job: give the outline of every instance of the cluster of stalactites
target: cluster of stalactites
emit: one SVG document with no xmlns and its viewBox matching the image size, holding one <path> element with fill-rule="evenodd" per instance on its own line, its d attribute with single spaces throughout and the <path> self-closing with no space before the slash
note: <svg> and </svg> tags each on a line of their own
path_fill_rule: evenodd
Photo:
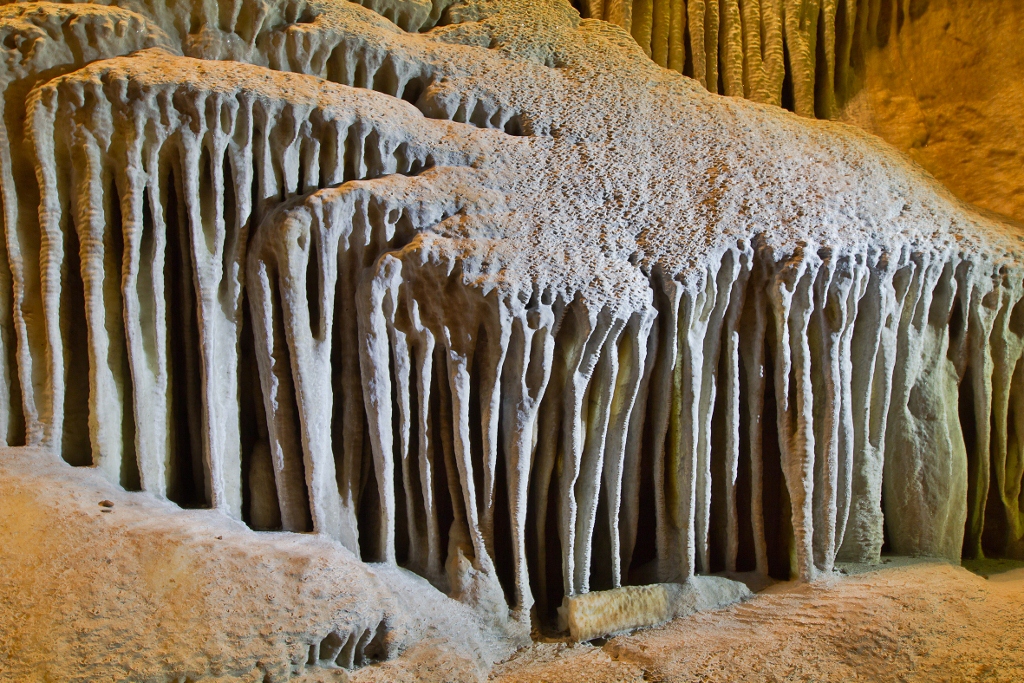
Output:
<svg viewBox="0 0 1024 683">
<path fill-rule="evenodd" d="M 1020 469 L 1015 421 L 1024 417 L 1020 362 L 1024 342 L 1021 273 L 994 270 L 952 252 L 803 251 L 780 255 L 744 242 L 720 253 L 693 277 L 651 276 L 650 304 L 635 310 L 587 306 L 573 293 L 531 284 L 514 291 L 484 291 L 462 279 L 457 264 L 438 259 L 424 236 L 382 254 L 346 290 L 358 332 L 360 383 L 344 390 L 362 392 L 381 514 L 375 540 L 379 559 L 401 561 L 442 585 L 458 576 L 442 577 L 442 562 L 468 557 L 477 573 L 501 578 L 516 606 L 528 610 L 536 593 L 544 602 L 637 580 L 679 581 L 698 573 L 749 568 L 767 574 L 781 555 L 784 572 L 806 579 L 831 571 L 837 558 L 876 562 L 886 533 L 898 553 L 958 558 L 964 545 L 979 553 L 986 520 L 1005 530 L 1002 552 L 1020 551 Z M 310 298 L 337 275 L 320 276 L 312 289 L 302 273 L 343 271 L 368 262 L 365 249 L 346 256 L 322 237 L 276 281 L 283 310 L 292 380 L 318 390 L 296 389 L 296 404 L 279 404 L 276 419 L 303 425 L 302 447 L 293 436 L 292 458 L 326 465 L 327 492 L 309 485 L 318 528 L 353 542 L 350 531 L 334 526 L 333 447 L 313 433 L 330 436 L 327 382 L 340 371 L 302 316 L 310 305 L 327 325 L 346 302 L 324 294 L 315 306 Z M 298 227 L 318 224 L 326 201 L 347 207 L 371 187 L 364 186 L 318 198 L 286 220 Z M 655 522 L 653 566 L 636 567 L 642 517 Z M 380 223 L 378 236 L 357 242 L 383 244 L 399 233 Z M 440 188 L 402 180 L 403 197 L 416 187 L 429 196 Z M 990 481 L 1003 508 L 984 510 Z M 380 202 L 393 201 L 388 179 L 382 179 Z M 444 500 L 451 504 L 446 526 L 438 521 Z M 511 549 L 508 569 L 498 562 L 501 549 Z M 558 553 L 560 570 L 550 571 L 550 553 Z M 288 240 L 269 252 L 279 262 Z"/>
<path fill-rule="evenodd" d="M 583 17 L 606 20 L 624 28 L 657 64 L 693 77 L 711 92 L 742 97 L 764 103 L 784 106 L 806 117 L 831 118 L 838 114 L 838 107 L 852 91 L 855 68 L 862 63 L 864 50 L 884 45 L 906 20 L 918 14 L 923 3 L 905 0 L 886 3 L 881 0 L 658 0 L 581 0 L 579 6 Z"/>
<path fill-rule="evenodd" d="M 13 308 L 2 310 L 4 355 L 16 346 L 23 412 L 12 394 L 2 405 L 0 429 L 23 413 L 28 439 L 73 454 L 83 451 L 114 482 L 136 470 L 139 488 L 171 497 L 181 469 L 192 470 L 206 503 L 260 527 L 322 531 L 366 558 L 403 563 L 456 594 L 507 596 L 517 608 L 630 582 L 683 580 L 696 573 L 741 569 L 809 578 L 830 570 L 837 558 L 877 560 L 886 535 L 896 552 L 953 557 L 985 549 L 1022 556 L 1021 476 L 1024 465 L 1024 313 L 1020 270 L 998 270 L 980 258 L 944 251 L 773 251 L 757 240 L 729 245 L 683 276 L 666 263 L 651 271 L 646 299 L 631 307 L 587 303 L 586 295 L 552 283 L 525 281 L 482 290 L 483 277 L 435 229 L 447 221 L 504 210 L 480 163 L 479 135 L 415 115 L 411 107 L 369 92 L 331 91 L 331 107 L 300 95 L 313 79 L 288 75 L 289 99 L 253 89 L 256 78 L 228 91 L 222 85 L 254 67 L 160 55 L 196 80 L 209 73 L 220 89 L 157 78 L 142 54 L 102 63 L 35 88 L 28 100 L 28 131 L 0 162 Z M 416 104 L 438 116 L 509 130 L 515 115 L 485 99 L 445 97 L 429 74 L 374 62 L 365 53 L 336 46 L 319 52 L 324 73 L 403 96 L 414 76 L 428 78 Z M 163 45 L 166 39 L 131 12 L 113 11 L 77 29 L 96 54 Z M 33 73 L 82 67 L 73 49 Z M 28 97 L 31 76 L 2 73 Z M 256 403 L 247 443 L 242 404 Z M 136 22 L 133 40 L 103 44 Z"/>
<path fill-rule="evenodd" d="M 114 480 L 126 483 L 124 461 L 138 458 L 139 485 L 159 495 L 167 495 L 177 475 L 173 453 L 189 439 L 196 454 L 195 472 L 204 471 L 202 498 L 236 516 L 241 516 L 238 366 L 245 290 L 245 256 L 251 225 L 284 198 L 353 179 L 416 172 L 430 164 L 466 163 L 473 153 L 429 139 L 410 138 L 393 108 L 373 99 L 342 107 L 341 95 L 286 102 L 255 90 L 197 92 L 189 83 L 153 83 L 146 80 L 148 62 L 176 59 L 159 52 L 106 61 L 39 87 L 29 99 L 30 140 L 39 184 L 39 219 L 42 316 L 28 316 L 16 309 L 15 322 L 41 341 L 24 355 L 38 358 L 43 390 L 28 394 L 43 415 L 31 422 L 38 441 L 62 450 L 93 452 L 92 462 Z M 210 65 L 205 77 L 222 80 L 254 68 Z M 172 328 L 190 340 L 175 376 Z M 184 438 L 173 422 L 185 419 L 172 405 L 184 401 L 194 433 Z M 81 276 L 81 292 L 64 276 L 70 260 Z M 66 319 L 83 308 L 88 336 Z M 88 414 L 88 425 L 78 422 L 66 429 L 68 413 Z M 23 290 L 31 280 L 15 268 L 14 281 Z M 199 62 L 181 59 L 181 67 L 196 69 Z M 67 383 L 89 383 L 68 393 Z"/>
</svg>

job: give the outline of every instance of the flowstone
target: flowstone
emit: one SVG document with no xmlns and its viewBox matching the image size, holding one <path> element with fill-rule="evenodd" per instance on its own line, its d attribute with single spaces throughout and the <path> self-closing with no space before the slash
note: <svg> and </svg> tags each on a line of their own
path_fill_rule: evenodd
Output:
<svg viewBox="0 0 1024 683">
<path fill-rule="evenodd" d="M 0 259 L 1 433 L 7 445 L 39 445 L 122 486 L 188 507 L 209 507 L 256 529 L 318 533 L 364 561 L 404 567 L 475 611 L 511 644 L 557 625 L 558 609 L 595 591 L 659 584 L 669 597 L 712 586 L 707 605 L 743 598 L 746 589 L 698 574 L 750 572 L 809 581 L 832 572 L 837 559 L 877 562 L 886 539 L 894 553 L 952 558 L 985 553 L 1024 557 L 1021 493 L 1024 423 L 1024 228 L 978 214 L 881 141 L 844 125 L 798 118 L 778 108 L 712 95 L 690 79 L 656 66 L 623 29 L 579 16 L 564 0 L 163 1 L 125 0 L 110 5 L 17 2 L 0 10 L 5 86 L 2 173 L 6 258 Z M 356 665 L 353 647 L 378 636 L 366 625 L 317 638 L 308 664 Z M 669 618 L 680 611 L 669 598 L 653 618 L 646 607 L 586 634 L 623 630 Z M 302 670 L 276 667 L 271 681 Z"/>
</svg>

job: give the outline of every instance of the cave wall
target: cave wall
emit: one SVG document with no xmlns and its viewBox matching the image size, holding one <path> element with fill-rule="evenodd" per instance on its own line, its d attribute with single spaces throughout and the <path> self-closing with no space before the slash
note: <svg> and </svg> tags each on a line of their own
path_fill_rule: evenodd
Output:
<svg viewBox="0 0 1024 683">
<path fill-rule="evenodd" d="M 684 581 L 699 573 L 742 569 L 808 580 L 832 571 L 837 558 L 876 562 L 887 539 L 893 552 L 950 558 L 987 552 L 1020 556 L 1024 322 L 1020 237 L 1015 227 L 971 212 L 886 146 L 845 126 L 801 120 L 780 110 L 719 98 L 652 64 L 617 28 L 577 18 L 569 4 L 241 2 L 223 6 L 125 1 L 118 6 L 18 2 L 3 8 L 6 156 L 1 157 L 9 300 L 3 299 L 6 389 L 0 413 L 8 444 L 41 444 L 127 488 L 222 512 L 257 527 L 324 534 L 364 559 L 408 566 L 448 593 L 496 614 L 553 613 L 563 597 L 630 583 Z M 794 78 L 794 101 L 812 114 L 819 88 Z M 785 73 L 775 65 L 767 98 L 782 97 Z"/>
</svg>

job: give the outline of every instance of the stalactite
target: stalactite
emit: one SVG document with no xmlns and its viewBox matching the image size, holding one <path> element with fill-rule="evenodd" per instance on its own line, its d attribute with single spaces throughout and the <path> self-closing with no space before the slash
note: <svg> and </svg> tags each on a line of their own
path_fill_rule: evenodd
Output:
<svg viewBox="0 0 1024 683">
<path fill-rule="evenodd" d="M 951 329 L 950 317 L 956 310 L 957 292 L 961 284 L 954 275 L 958 258 L 937 256 L 913 258 L 914 268 L 898 331 L 889 420 L 887 426 L 883 480 L 886 524 L 894 551 L 905 554 L 957 558 L 961 554 L 966 513 L 964 503 L 967 493 L 966 451 L 957 408 L 957 371 L 947 354 L 966 325 L 960 320 L 960 330 Z M 928 468 L 921 464 L 920 440 L 926 434 L 929 443 Z"/>
<path fill-rule="evenodd" d="M 655 306 L 658 312 L 660 338 L 658 344 L 659 353 L 655 364 L 648 401 L 651 406 L 649 418 L 653 435 L 653 455 L 656 517 L 657 575 L 662 581 L 674 578 L 677 570 L 672 566 L 672 554 L 669 550 L 670 540 L 670 522 L 667 516 L 669 491 L 667 467 L 667 451 L 675 446 L 669 438 L 670 428 L 674 436 L 678 431 L 678 425 L 673 423 L 671 416 L 682 410 L 678 399 L 679 387 L 677 367 L 682 367 L 679 359 L 680 345 L 677 341 L 680 300 L 682 296 L 682 287 L 676 281 L 668 281 L 661 287 L 655 288 Z"/>
<path fill-rule="evenodd" d="M 636 360 L 643 368 L 625 429 L 620 482 L 607 484 L 611 490 L 618 493 L 620 501 L 617 506 L 614 497 L 609 508 L 609 516 L 614 514 L 621 518 L 618 522 L 619 536 L 612 539 L 613 549 L 618 548 L 618 555 L 613 555 L 612 582 L 614 586 L 621 586 L 628 580 L 637 539 L 640 509 L 641 471 L 641 454 L 647 422 L 647 412 L 644 408 L 648 403 L 653 375 L 659 355 L 659 337 L 655 310 L 652 306 L 638 325 L 638 343 L 634 350 Z M 615 473 L 611 468 L 608 472 L 609 478 Z M 613 438 L 624 438 L 613 433 Z M 609 522 L 611 529 L 617 526 Z"/>
<path fill-rule="evenodd" d="M 502 400 L 502 427 L 506 460 L 506 478 L 508 483 L 515 582 L 515 607 L 528 613 L 534 602 L 530 584 L 526 541 L 529 486 L 539 427 L 539 411 L 551 374 L 554 350 L 554 339 L 552 331 L 557 314 L 544 294 L 532 292 L 527 295 L 512 298 L 513 309 L 508 361 L 504 366 L 506 393 Z"/>
<path fill-rule="evenodd" d="M 913 266 L 903 262 L 904 255 L 897 255 L 895 259 L 884 254 L 872 255 L 872 263 L 864 296 L 858 310 L 851 350 L 851 362 L 863 371 L 855 373 L 851 386 L 853 415 L 857 417 L 854 424 L 854 451 L 857 455 L 852 469 L 850 515 L 839 557 L 846 560 L 869 561 L 879 556 L 883 543 L 882 481 L 885 437 L 891 397 L 893 368 L 896 361 L 896 335 Z"/>
<path fill-rule="evenodd" d="M 647 362 L 648 341 L 654 320 L 653 309 L 649 308 L 630 317 L 617 350 L 617 373 L 608 426 L 606 430 L 605 458 L 602 485 L 607 492 L 607 520 L 610 537 L 611 580 L 614 588 L 623 584 L 624 566 L 628 571 L 628 563 L 622 559 L 632 555 L 632 540 L 635 536 L 636 515 L 629 508 L 638 491 L 636 465 L 639 454 L 638 417 L 642 412 L 634 409 L 639 400 L 642 406 L 646 398 L 641 388 L 649 377 L 650 366 Z M 627 511 L 622 509 L 624 492 L 627 502 Z"/>
<path fill-rule="evenodd" d="M 25 124 L 25 102 L 31 88 L 56 74 L 75 70 L 91 61 L 156 46 L 174 50 L 167 36 L 143 17 L 130 11 L 101 9 L 90 5 L 59 5 L 47 3 L 9 4 L 0 9 L 0 31 L 5 57 L 0 76 L 5 95 L 0 111 L 0 180 L 6 241 L 4 254 L 0 261 L 0 423 L 0 441 L 12 445 L 23 428 L 25 441 L 61 449 L 64 436 L 57 416 L 64 414 L 66 360 L 60 353 L 47 357 L 43 352 L 49 339 L 59 334 L 60 320 L 52 315 L 44 315 L 44 304 L 62 296 L 60 261 L 67 246 L 64 231 L 40 232 L 38 222 L 39 189 L 34 182 L 58 181 L 54 178 L 38 179 L 32 169 L 31 132 Z M 41 263 L 36 256 L 41 250 L 48 255 Z M 43 149 L 44 158 L 52 157 L 51 149 Z M 7 365 L 16 358 L 17 368 Z M 57 312 L 53 305 L 47 313 Z"/>
<path fill-rule="evenodd" d="M 730 414 L 738 414 L 741 396 L 736 388 L 741 355 L 750 393 L 756 394 L 764 362 L 759 357 L 765 322 L 755 323 L 751 339 L 734 333 L 744 306 L 745 283 L 774 278 L 776 335 L 773 384 L 777 396 L 786 482 L 792 507 L 797 572 L 806 578 L 831 570 L 837 551 L 844 543 L 848 519 L 857 524 L 854 446 L 862 415 L 852 407 L 854 388 L 851 357 L 864 338 L 855 339 L 855 329 L 861 305 L 870 290 L 869 281 L 882 282 L 891 271 L 884 259 L 873 274 L 866 254 L 798 256 L 775 265 L 741 248 L 706 277 L 698 288 L 681 287 L 678 343 L 685 351 L 676 365 L 672 404 L 681 407 L 711 405 L 719 382 L 724 382 Z M 633 350 L 645 345 L 631 332 L 579 310 L 567 328 L 575 349 L 563 362 L 564 371 L 549 376 L 566 388 L 554 405 L 562 405 L 562 418 L 547 421 L 561 432 L 560 472 L 541 475 L 538 499 L 545 498 L 543 483 L 547 476 L 558 476 L 564 591 L 569 596 L 587 592 L 593 568 L 593 513 L 598 495 L 595 474 L 604 466 L 599 457 L 608 459 L 604 486 L 627 480 L 607 443 L 601 440 L 619 412 L 615 395 L 639 395 L 646 362 L 623 362 L 624 355 L 615 363 L 607 351 L 628 342 Z M 666 425 L 669 446 L 659 490 L 666 490 L 663 519 L 668 531 L 659 551 L 664 571 L 682 577 L 710 566 L 703 536 L 709 533 L 706 482 L 713 474 L 709 458 L 731 459 L 726 472 L 736 472 L 736 435 L 724 454 L 713 453 L 709 439 L 710 418 L 688 427 Z M 755 438 L 751 440 L 752 503 L 756 561 L 763 572 L 767 566 L 759 487 L 761 477 Z M 729 564 L 735 569 L 738 522 L 733 502 L 729 523 Z M 756 435 L 761 419 L 761 403 L 747 396 L 750 427 Z M 453 384 L 453 395 L 465 395 L 470 379 L 464 375 Z M 716 380 L 719 353 L 726 353 L 726 376 Z M 458 373 L 465 373 L 472 363 L 456 356 Z M 648 397 L 640 409 L 658 411 L 659 403 Z M 478 540 L 472 552 L 489 552 L 486 541 Z M 768 272 L 755 277 L 756 263 L 768 263 Z M 533 427 L 518 436 L 524 444 L 532 440 Z M 462 475 L 458 486 L 472 489 L 471 477 Z M 550 462 L 556 451 L 549 449 L 542 462 Z M 731 418 L 731 433 L 736 434 L 738 419 Z M 619 535 L 614 518 L 608 525 Z M 486 403 L 487 391 L 475 400 Z M 913 304 L 926 294 L 924 286 Z M 519 359 L 510 368 L 524 367 Z M 473 497 L 465 505 L 479 505 Z M 695 355 L 693 345 L 704 350 Z"/>
<path fill-rule="evenodd" d="M 748 428 L 748 454 L 751 476 L 751 521 L 756 571 L 767 576 L 769 569 L 765 534 L 763 468 L 764 401 L 766 380 L 765 351 L 766 344 L 767 306 L 765 299 L 766 269 L 761 267 L 748 277 L 750 292 L 746 298 L 742 318 L 745 329 L 750 331 L 738 339 L 740 358 L 743 365 L 747 392 L 746 401 Z"/>
<path fill-rule="evenodd" d="M 169 159 L 174 159 L 170 173 L 180 173 L 200 325 L 203 398 L 200 406 L 208 501 L 237 515 L 241 515 L 237 361 L 244 280 L 244 255 L 249 227 L 269 200 L 319 185 L 319 176 L 341 177 L 343 161 L 349 178 L 395 171 L 399 139 L 373 127 L 358 113 L 341 113 L 317 102 L 322 86 L 308 81 L 306 103 L 295 100 L 268 105 L 254 99 L 258 89 L 226 97 L 202 94 L 182 111 L 174 108 L 177 82 L 163 83 L 138 56 L 126 62 L 109 61 L 46 84 L 32 101 L 33 137 L 40 157 L 63 145 L 70 149 L 80 200 L 70 207 L 57 179 L 68 170 L 42 168 L 42 202 L 48 207 L 43 234 L 61 235 L 67 220 L 76 226 L 82 246 L 82 270 L 91 329 L 112 331 L 127 323 L 127 333 L 90 334 L 90 413 L 94 460 L 114 481 L 137 444 L 123 442 L 122 414 L 134 417 L 143 489 L 165 496 L 170 427 L 164 311 L 161 306 L 164 210 L 159 204 Z M 146 119 L 122 115 L 133 106 L 152 108 L 155 119 L 166 121 L 157 131 L 156 139 L 144 141 L 132 131 Z M 319 168 L 320 154 L 312 153 L 320 130 L 339 128 L 349 134 L 334 136 L 333 168 Z M 62 355 L 57 300 L 45 299 L 53 358 Z M 461 154 L 438 143 L 429 151 L 407 144 L 402 153 L 422 164 L 430 155 L 439 160 Z M 198 79 L 222 79 L 228 72 L 244 84 L 246 67 L 227 69 L 206 64 L 196 70 Z M 143 285 L 155 303 L 148 329 L 143 329 L 140 298 Z M 153 239 L 153 253 L 144 256 L 151 280 L 139 283 L 141 243 Z M 278 489 L 283 506 L 297 499 L 295 482 Z M 119 276 L 121 230 L 124 226 L 126 276 L 123 284 Z M 288 528 L 303 528 L 303 511 L 283 515 Z M 135 383 L 134 406 L 125 407 L 125 382 Z M 54 121 L 60 116 L 74 122 L 69 130 L 55 130 Z M 107 127 L 102 140 L 92 135 L 98 121 Z M 132 378 L 126 377 L 121 358 L 130 359 Z M 83 91 L 95 108 L 79 108 Z M 162 62 L 173 57 L 157 51 L 149 57 Z M 61 252 L 53 251 L 53 268 L 60 268 Z M 286 455 L 277 454 L 278 467 L 287 470 Z M 337 521 L 320 520 L 340 535 Z M 379 148 L 366 146 L 371 131 Z M 317 480 L 334 480 L 329 470 Z M 103 85 L 112 77 L 121 87 Z"/>
<path fill-rule="evenodd" d="M 1024 428 L 1024 364 L 1024 309 L 1020 302 L 1024 293 L 1019 275 L 1000 272 L 998 276 L 999 287 L 998 312 L 993 326 L 992 341 L 993 372 L 992 377 L 992 426 L 990 466 L 996 476 L 989 479 L 997 486 L 998 499 L 1004 508 L 995 514 L 1002 513 L 1006 522 L 1006 531 L 1002 551 L 1014 557 L 1021 557 L 1024 535 L 1020 501 L 1022 464 L 1024 456 L 1019 440 Z M 1011 433 L 1017 435 L 1015 440 L 1010 438 Z M 980 459 L 987 454 L 980 453 Z"/>
<path fill-rule="evenodd" d="M 459 209 L 459 203 L 435 205 L 429 201 L 449 174 L 428 173 L 415 179 L 393 176 L 322 191 L 294 209 L 287 205 L 267 218 L 252 243 L 248 269 L 257 278 L 250 286 L 254 322 L 258 327 L 260 370 L 268 405 L 272 449 L 280 452 L 279 496 L 301 485 L 283 470 L 290 466 L 305 470 L 314 528 L 340 540 L 358 553 L 357 500 L 342 495 L 339 508 L 333 438 L 331 389 L 335 344 L 343 345 L 356 315 L 366 322 L 368 335 L 361 344 L 360 361 L 365 373 L 380 373 L 373 393 L 364 395 L 370 424 L 392 424 L 389 363 L 382 364 L 374 359 L 387 358 L 389 344 L 394 352 L 393 371 L 399 386 L 399 430 L 397 446 L 403 468 L 409 468 L 411 424 L 410 400 L 412 367 L 407 341 L 417 331 L 399 332 L 394 318 L 399 308 L 386 280 L 362 294 L 338 286 L 339 279 L 369 267 L 376 255 L 401 246 L 417 232 Z M 394 562 L 394 465 L 390 457 L 376 456 L 377 477 L 383 508 L 383 544 L 386 558 Z M 370 431 L 375 453 L 390 453 L 397 448 L 390 428 L 379 427 Z M 279 369 L 273 358 L 282 356 L 291 360 Z M 299 418 L 301 438 L 293 434 L 295 416 Z M 354 491 L 360 484 L 344 477 Z M 429 403 L 425 398 L 418 403 L 423 411 Z M 411 487 L 411 472 L 402 478 Z M 352 297 L 341 301 L 335 292 Z M 420 371 L 419 383 L 429 382 Z M 269 303 L 279 300 L 281 311 Z M 293 381 L 295 394 L 286 390 Z"/>
<path fill-rule="evenodd" d="M 584 3 L 580 13 L 585 17 L 605 20 L 623 27 L 658 65 L 689 74 L 710 92 L 749 98 L 758 102 L 786 106 L 804 117 L 833 118 L 839 114 L 839 106 L 851 95 L 856 61 L 865 50 L 884 43 L 900 29 L 896 18 L 881 17 L 879 2 L 868 0 L 624 0 L 632 11 L 624 11 L 619 3 Z M 790 77 L 793 102 L 783 102 L 784 76 Z M 887 5 L 895 17 L 898 2 Z M 850 28 L 837 34 L 837 24 Z M 686 48 L 693 60 L 687 65 Z"/>
<path fill-rule="evenodd" d="M 654 0 L 632 0 L 633 8 L 633 19 L 630 33 L 649 58 L 653 55 L 651 48 Z M 614 21 L 614 17 L 608 16 L 608 21 Z"/>
<path fill-rule="evenodd" d="M 808 327 L 813 308 L 812 287 L 821 262 L 813 257 L 798 253 L 777 266 L 769 291 L 776 333 L 774 389 L 778 408 L 778 426 L 783 472 L 791 506 L 795 567 L 796 574 L 803 580 L 815 578 L 817 571 L 813 561 L 812 543 L 813 523 L 813 467 L 814 463 L 813 398 L 810 349 L 808 345 Z"/>
<path fill-rule="evenodd" d="M 736 273 L 725 318 L 723 337 L 726 375 L 721 379 L 724 385 L 725 401 L 727 413 L 725 417 L 725 459 L 726 533 L 725 563 L 727 571 L 736 571 L 739 548 L 739 517 L 737 499 L 737 483 L 740 465 L 740 413 L 741 409 L 740 394 L 740 336 L 738 328 L 746 300 L 746 292 L 751 270 L 749 264 Z"/>
<path fill-rule="evenodd" d="M 708 28 L 706 23 L 708 6 L 707 0 L 691 0 L 686 3 L 685 10 L 687 17 L 692 58 L 692 75 L 702 86 L 714 92 L 717 90 L 717 82 L 710 85 L 708 77 L 708 45 L 711 41 Z"/>
</svg>

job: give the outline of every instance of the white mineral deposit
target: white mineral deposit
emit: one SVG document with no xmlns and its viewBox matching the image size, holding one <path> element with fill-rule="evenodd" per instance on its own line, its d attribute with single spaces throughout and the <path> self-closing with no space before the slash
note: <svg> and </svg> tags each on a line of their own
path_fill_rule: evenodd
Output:
<svg viewBox="0 0 1024 683">
<path fill-rule="evenodd" d="M 1006 45 L 983 53 L 1015 85 L 997 90 L 1012 118 L 972 107 L 966 85 L 938 104 L 921 55 L 944 50 L 969 15 L 952 0 L 320 0 L 113 0 L 0 3 L 0 203 L 0 681 L 279 682 L 288 681 L 909 680 L 1024 681 L 1024 573 L 1024 534 L 1024 226 L 956 196 L 1018 216 L 1024 145 L 1012 117 L 1024 110 L 1024 64 Z M 1002 24 L 989 8 L 979 14 L 995 41 L 1024 41 L 1024 12 L 1008 9 Z M 908 101 L 921 73 L 920 109 L 898 116 L 890 97 Z M 908 73 L 884 61 L 908 53 Z M 928 135 L 906 137 L 923 120 Z"/>
</svg>

